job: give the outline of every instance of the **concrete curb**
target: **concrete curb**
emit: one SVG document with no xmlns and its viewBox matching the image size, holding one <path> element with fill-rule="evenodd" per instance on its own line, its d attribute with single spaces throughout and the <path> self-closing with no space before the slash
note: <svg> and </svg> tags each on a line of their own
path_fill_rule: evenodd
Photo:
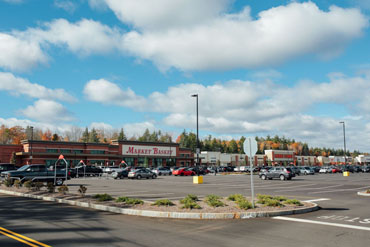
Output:
<svg viewBox="0 0 370 247">
<path fill-rule="evenodd" d="M 0 190 L 0 193 L 43 200 L 48 201 L 67 204 L 86 208 L 90 208 L 102 211 L 110 212 L 128 215 L 150 217 L 164 218 L 185 219 L 246 219 L 250 218 L 271 217 L 287 215 L 300 214 L 306 213 L 318 210 L 319 206 L 312 202 L 313 206 L 306 208 L 293 210 L 271 211 L 252 212 L 248 212 L 222 213 L 204 213 L 172 212 L 153 211 L 147 210 L 142 210 L 122 208 L 115 207 L 85 202 L 81 202 L 70 200 L 60 199 L 52 197 L 49 197 L 34 195 L 23 193 L 4 190 Z"/>
<path fill-rule="evenodd" d="M 362 196 L 366 196 L 370 197 L 370 193 L 362 192 L 357 192 L 358 195 Z"/>
</svg>

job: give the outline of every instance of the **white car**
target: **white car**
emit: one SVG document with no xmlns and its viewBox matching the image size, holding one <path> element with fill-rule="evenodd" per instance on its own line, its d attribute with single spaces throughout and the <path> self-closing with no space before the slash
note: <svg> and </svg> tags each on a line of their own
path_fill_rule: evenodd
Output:
<svg viewBox="0 0 370 247">
<path fill-rule="evenodd" d="M 170 168 L 164 167 L 159 167 L 154 169 L 151 171 L 157 175 L 161 176 L 162 175 L 172 175 L 172 172 Z"/>
<path fill-rule="evenodd" d="M 331 168 L 326 167 L 322 167 L 321 169 L 320 167 L 319 173 L 329 173 L 331 169 Z"/>
<path fill-rule="evenodd" d="M 103 168 L 103 173 L 112 174 L 110 173 L 116 172 L 117 172 L 117 173 L 122 171 L 124 168 L 124 167 L 113 166 L 111 167 L 107 167 Z"/>
</svg>

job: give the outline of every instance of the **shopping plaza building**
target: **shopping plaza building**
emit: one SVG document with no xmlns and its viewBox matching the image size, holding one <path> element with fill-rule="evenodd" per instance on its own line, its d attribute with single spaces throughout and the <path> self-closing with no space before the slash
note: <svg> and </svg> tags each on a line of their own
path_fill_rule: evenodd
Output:
<svg viewBox="0 0 370 247">
<path fill-rule="evenodd" d="M 158 167 L 161 166 L 194 166 L 194 154 L 190 149 L 184 148 L 180 148 L 178 143 L 160 143 L 148 142 L 126 141 L 113 141 L 109 144 L 105 143 L 62 142 L 30 140 L 23 140 L 20 145 L 0 145 L 0 162 L 7 163 L 13 158 L 17 166 L 21 166 L 27 164 L 39 164 L 54 165 L 61 153 L 67 162 L 73 167 L 82 162 L 87 165 L 108 166 L 120 165 L 123 162 L 130 166 Z"/>
<path fill-rule="evenodd" d="M 8 163 L 12 159 L 18 167 L 27 164 L 39 164 L 54 165 L 61 153 L 67 161 L 72 167 L 82 163 L 87 165 L 106 166 L 117 166 L 123 162 L 130 166 L 158 167 L 161 166 L 194 166 L 196 159 L 194 154 L 191 149 L 181 148 L 178 143 L 165 143 L 149 142 L 127 141 L 113 141 L 109 143 L 58 142 L 51 141 L 23 140 L 20 145 L 0 145 L 0 163 Z M 350 157 L 331 156 L 327 157 L 321 156 L 296 156 L 292 150 L 265 150 L 265 154 L 258 154 L 252 157 L 254 165 L 261 166 L 291 165 L 300 166 L 311 166 L 342 165 L 346 163 L 363 164 L 370 165 L 370 156 L 360 155 L 354 159 Z M 205 166 L 241 166 L 250 164 L 250 160 L 248 156 L 244 154 L 233 154 L 217 152 L 204 151 L 199 155 L 201 164 Z"/>
</svg>

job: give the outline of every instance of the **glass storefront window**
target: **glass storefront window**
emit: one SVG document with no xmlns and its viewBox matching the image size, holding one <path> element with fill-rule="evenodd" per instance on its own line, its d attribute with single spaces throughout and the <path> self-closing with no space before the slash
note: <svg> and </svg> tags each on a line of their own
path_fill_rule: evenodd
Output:
<svg viewBox="0 0 370 247">
<path fill-rule="evenodd" d="M 79 154 L 83 153 L 83 150 L 72 150 L 73 153 Z"/>
<path fill-rule="evenodd" d="M 69 149 L 60 149 L 60 152 L 63 153 L 71 153 L 71 150 Z"/>
<path fill-rule="evenodd" d="M 58 149 L 46 149 L 46 152 L 49 153 L 58 153 Z"/>
<path fill-rule="evenodd" d="M 90 153 L 93 154 L 104 154 L 105 152 L 105 150 L 90 150 Z"/>
</svg>

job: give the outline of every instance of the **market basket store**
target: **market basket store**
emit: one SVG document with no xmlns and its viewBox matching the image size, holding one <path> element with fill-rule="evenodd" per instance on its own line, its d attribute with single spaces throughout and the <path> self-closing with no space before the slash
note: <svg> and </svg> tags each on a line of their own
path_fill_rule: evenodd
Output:
<svg viewBox="0 0 370 247">
<path fill-rule="evenodd" d="M 27 164 L 42 164 L 51 165 L 55 163 L 61 153 L 73 168 L 82 161 L 87 165 L 106 166 L 117 166 L 124 161 L 127 165 L 132 166 L 157 167 L 162 166 L 194 166 L 194 154 L 191 149 L 181 148 L 178 143 L 159 143 L 149 142 L 127 141 L 113 141 L 110 143 L 93 143 L 71 142 L 61 142 L 32 140 L 22 140 L 20 147 L 21 151 L 16 152 L 16 165 L 20 166 Z"/>
</svg>

